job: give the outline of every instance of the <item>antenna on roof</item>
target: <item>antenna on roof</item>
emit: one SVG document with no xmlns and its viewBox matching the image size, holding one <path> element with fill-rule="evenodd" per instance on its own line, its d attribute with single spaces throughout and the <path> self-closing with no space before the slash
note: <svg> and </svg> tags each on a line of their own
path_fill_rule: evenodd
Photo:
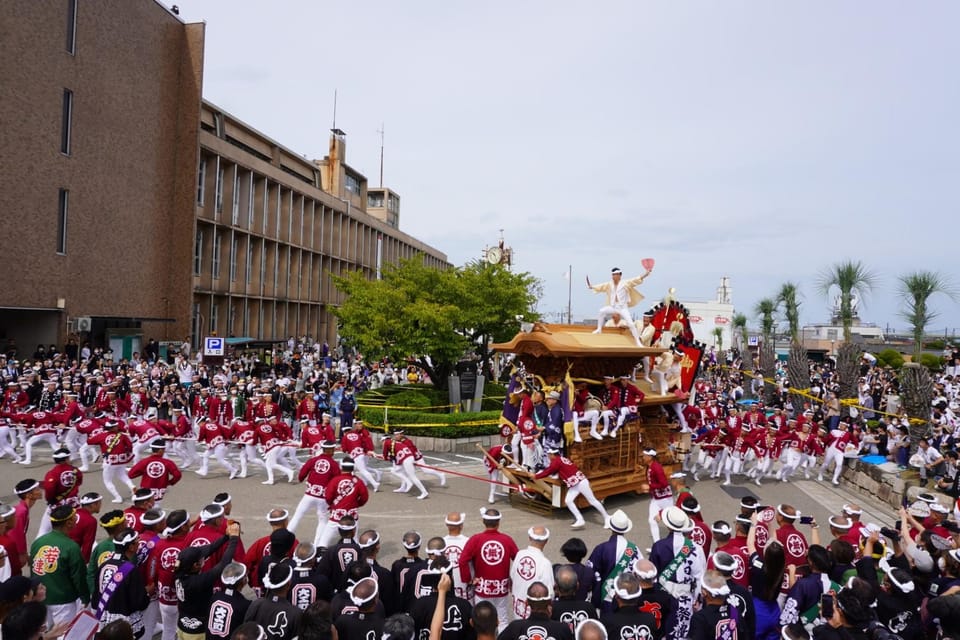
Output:
<svg viewBox="0 0 960 640">
<path fill-rule="evenodd" d="M 380 134 L 380 175 L 379 186 L 382 187 L 383 185 L 383 177 L 384 155 L 384 147 L 385 127 L 382 122 L 381 127 L 377 132 Z"/>
<path fill-rule="evenodd" d="M 337 97 L 337 90 L 336 88 L 334 93 L 333 112 L 333 120 L 331 130 L 336 130 L 336 119 Z"/>
</svg>

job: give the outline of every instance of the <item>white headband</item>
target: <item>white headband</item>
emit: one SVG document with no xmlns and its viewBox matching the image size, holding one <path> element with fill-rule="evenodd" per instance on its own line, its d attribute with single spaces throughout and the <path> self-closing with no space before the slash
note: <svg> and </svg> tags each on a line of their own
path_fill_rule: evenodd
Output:
<svg viewBox="0 0 960 640">
<path fill-rule="evenodd" d="M 422 543 L 422 536 L 417 532 L 413 532 L 417 537 L 415 543 L 408 544 L 405 540 L 401 542 L 403 547 L 408 550 L 412 550 L 416 549 L 420 547 Z"/>
<path fill-rule="evenodd" d="M 703 579 L 701 577 L 699 584 L 700 588 L 704 591 L 715 597 L 726 596 L 730 594 L 730 589 L 728 585 L 724 584 L 718 588 L 712 588 L 706 585 Z"/>
<path fill-rule="evenodd" d="M 654 565 L 654 568 L 648 571 L 642 572 L 635 569 L 634 572 L 640 579 L 645 580 L 652 580 L 657 577 L 658 571 Z"/>
<path fill-rule="evenodd" d="M 459 513 L 459 520 L 452 520 L 448 517 L 444 519 L 445 524 L 453 526 L 458 525 L 462 525 L 465 520 L 465 513 Z"/>
<path fill-rule="evenodd" d="M 166 512 L 161 509 L 157 514 L 156 519 L 149 519 L 145 513 L 141 518 L 141 523 L 145 525 L 149 526 L 157 524 L 162 521 L 166 516 Z"/>
<path fill-rule="evenodd" d="M 357 542 L 361 549 L 369 548 L 374 546 L 380 542 L 380 536 L 378 532 L 374 532 L 374 535 L 365 543 Z"/>
<path fill-rule="evenodd" d="M 914 583 L 911 579 L 904 583 L 900 583 L 893 575 L 893 568 L 887 567 L 884 572 L 888 579 L 903 593 L 910 593 L 916 588 Z"/>
<path fill-rule="evenodd" d="M 642 593 L 642 589 L 638 589 L 637 593 L 631 593 L 626 590 L 619 587 L 614 587 L 614 594 L 618 597 L 624 600 L 630 600 L 638 598 Z"/>
<path fill-rule="evenodd" d="M 789 515 L 782 509 L 783 505 L 781 504 L 777 506 L 777 512 L 785 518 L 790 519 L 796 519 L 800 517 L 801 513 L 799 510 L 796 510 L 794 515 Z"/>
<path fill-rule="evenodd" d="M 843 512 L 849 515 L 862 515 L 862 509 L 853 509 L 849 504 L 844 504 L 842 508 Z"/>
<path fill-rule="evenodd" d="M 351 600 L 355 606 L 360 607 L 376 598 L 378 594 L 378 581 L 371 577 L 364 577 L 355 584 L 347 589 L 349 595 Z M 373 590 L 369 596 L 365 600 L 353 595 L 357 586 L 368 580 L 373 583 Z"/>
<path fill-rule="evenodd" d="M 118 540 L 114 539 L 114 544 L 117 545 L 124 546 L 136 540 L 139 536 L 135 532 L 131 532 Z"/>
<path fill-rule="evenodd" d="M 711 532 L 716 533 L 723 535 L 729 535 L 731 532 L 730 526 L 725 523 L 719 527 L 715 526 L 711 526 Z"/>
<path fill-rule="evenodd" d="M 287 569 L 287 576 L 279 581 L 281 582 L 275 583 L 271 582 L 270 575 L 270 570 L 276 565 L 272 562 L 266 573 L 262 578 L 263 585 L 268 589 L 280 589 L 292 580 L 293 572 L 292 567 L 286 564 L 282 565 Z"/>
<path fill-rule="evenodd" d="M 307 563 L 313 560 L 316 556 L 316 547 L 314 546 L 312 551 L 308 557 L 304 558 L 294 557 L 295 563 L 299 566 Z"/>
<path fill-rule="evenodd" d="M 289 511 L 285 509 L 281 509 L 281 516 L 271 517 L 268 512 L 266 520 L 270 523 L 281 522 L 289 517 Z"/>
<path fill-rule="evenodd" d="M 525 599 L 529 602 L 544 602 L 553 601 L 554 599 L 552 595 L 548 593 L 548 594 L 542 597 L 533 597 L 528 595 Z"/>
<path fill-rule="evenodd" d="M 541 535 L 536 534 L 533 527 L 528 529 L 528 536 L 531 540 L 538 541 L 547 541 L 550 537 L 550 532 L 548 528 L 544 528 L 545 533 Z"/>
<path fill-rule="evenodd" d="M 499 512 L 495 515 L 487 515 L 489 509 L 482 507 L 479 509 L 482 519 L 487 520 L 500 520 L 502 516 Z"/>
</svg>

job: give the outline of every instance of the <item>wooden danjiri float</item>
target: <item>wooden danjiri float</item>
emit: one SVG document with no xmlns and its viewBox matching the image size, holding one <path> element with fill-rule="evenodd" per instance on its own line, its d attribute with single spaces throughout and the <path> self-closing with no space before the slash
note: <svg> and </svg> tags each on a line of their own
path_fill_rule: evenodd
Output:
<svg viewBox="0 0 960 640">
<path fill-rule="evenodd" d="M 605 326 L 599 335 L 591 326 L 533 323 L 508 342 L 492 345 L 494 351 L 516 355 L 501 423 L 501 433 L 505 436 L 516 430 L 520 421 L 521 386 L 534 380 L 543 392 L 558 391 L 564 420 L 564 454 L 574 462 L 589 479 L 594 494 L 599 499 L 616 494 L 649 492 L 646 470 L 641 455 L 643 449 L 654 448 L 668 476 L 679 466 L 680 456 L 690 450 L 690 435 L 681 433 L 675 417 L 687 404 L 704 351 L 704 345 L 695 341 L 686 308 L 669 298 L 649 311 L 643 321 L 640 347 L 626 327 Z M 594 438 L 589 435 L 590 422 L 573 425 L 576 386 L 585 384 L 590 394 L 586 407 L 602 408 L 606 376 L 629 376 L 631 382 L 643 392 L 643 398 L 615 437 Z M 510 493 L 513 506 L 543 513 L 563 507 L 566 486 L 556 478 L 532 479 L 532 474 L 514 471 L 508 466 L 503 470 L 507 480 L 524 487 L 523 491 Z M 575 442 L 574 428 L 579 429 L 581 442 Z M 587 506 L 582 496 L 577 505 Z"/>
</svg>

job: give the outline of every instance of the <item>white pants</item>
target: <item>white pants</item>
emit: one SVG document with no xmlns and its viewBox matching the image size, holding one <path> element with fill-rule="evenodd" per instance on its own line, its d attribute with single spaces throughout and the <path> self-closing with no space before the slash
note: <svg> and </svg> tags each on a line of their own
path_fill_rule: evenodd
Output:
<svg viewBox="0 0 960 640">
<path fill-rule="evenodd" d="M 356 457 L 354 460 L 355 464 L 355 473 L 363 479 L 365 483 L 373 487 L 375 491 L 379 488 L 379 483 L 382 478 L 382 474 L 378 470 L 369 468 L 368 463 L 368 456 L 365 454 Z"/>
<path fill-rule="evenodd" d="M 522 465 L 533 470 L 542 459 L 542 447 L 540 444 L 539 440 L 535 440 L 530 445 L 521 443 L 522 461 Z"/>
<path fill-rule="evenodd" d="M 142 621 L 144 629 L 144 635 L 142 636 L 144 640 L 152 640 L 156 631 L 157 626 L 160 621 L 160 608 L 159 601 L 155 599 L 151 599 L 149 605 L 142 613 Z"/>
<path fill-rule="evenodd" d="M 113 497 L 116 503 L 122 502 L 121 496 L 116 489 L 115 482 L 119 481 L 127 486 L 132 495 L 135 490 L 135 485 L 128 476 L 125 466 L 120 464 L 113 464 L 103 463 L 103 481 L 106 488 Z"/>
<path fill-rule="evenodd" d="M 408 491 L 410 487 L 409 481 L 401 466 L 396 464 L 392 464 L 389 471 L 393 476 L 397 478 L 401 485 L 393 492 L 404 493 Z"/>
<path fill-rule="evenodd" d="M 201 475 L 206 475 L 208 472 L 209 459 L 212 454 L 220 466 L 226 469 L 232 476 L 238 473 L 238 469 L 230 462 L 226 459 L 227 447 L 225 443 L 215 445 L 212 449 L 209 446 L 203 453 L 201 459 L 201 466 L 198 472 Z"/>
<path fill-rule="evenodd" d="M 165 604 L 161 603 L 159 606 L 162 624 L 162 640 L 176 640 L 177 634 L 178 606 Z"/>
<path fill-rule="evenodd" d="M 589 421 L 591 433 L 596 433 L 596 429 L 600 418 L 600 412 L 596 410 L 590 410 L 580 414 L 573 412 L 572 417 L 574 433 L 574 442 L 582 442 L 579 433 L 579 425 L 580 423 Z"/>
<path fill-rule="evenodd" d="M 142 441 L 138 440 L 133 447 L 134 458 L 134 462 L 138 462 L 142 458 L 144 451 L 150 451 L 150 441 Z"/>
<path fill-rule="evenodd" d="M 315 510 L 319 524 L 324 524 L 328 516 L 328 505 L 324 499 L 305 494 L 301 499 L 293 515 L 288 524 L 287 529 L 294 533 L 300 521 L 311 509 Z"/>
<path fill-rule="evenodd" d="M 409 485 L 411 484 L 420 490 L 420 495 L 427 495 L 428 493 L 426 489 L 416 472 L 416 468 L 414 460 L 412 456 L 407 456 L 403 461 L 400 468 L 408 484 L 407 488 L 409 489 Z"/>
<path fill-rule="evenodd" d="M 316 532 L 314 540 L 314 545 L 318 550 L 322 547 L 328 548 L 339 539 L 339 523 L 329 519 L 324 522 L 319 523 Z M 357 530 L 359 530 L 359 517 L 357 520 Z"/>
<path fill-rule="evenodd" d="M 832 446 L 827 448 L 824 457 L 824 461 L 819 472 L 821 476 L 826 472 L 832 462 L 835 466 L 832 481 L 835 485 L 839 482 L 839 478 L 843 468 L 844 459 L 843 452 Z"/>
<path fill-rule="evenodd" d="M 648 514 L 648 521 L 653 542 L 655 542 L 661 539 L 661 535 L 658 523 L 657 518 L 662 511 L 674 505 L 673 496 L 657 499 L 651 498 Z"/>
<path fill-rule="evenodd" d="M 255 445 L 249 444 L 241 445 L 239 453 L 239 458 L 240 472 L 239 477 L 244 478 L 247 476 L 248 470 L 248 462 L 257 465 L 261 467 L 265 467 L 265 463 L 260 457 L 259 453 Z"/>
<path fill-rule="evenodd" d="M 43 511 L 40 517 L 40 521 L 36 538 L 38 538 L 43 535 L 52 531 L 52 523 L 50 519 L 50 507 L 48 506 Z"/>
<path fill-rule="evenodd" d="M 79 599 L 71 603 L 55 605 L 47 605 L 47 623 L 49 629 L 54 626 L 71 622 L 81 610 L 81 604 Z"/>
<path fill-rule="evenodd" d="M 196 463 L 199 457 L 197 453 L 196 441 L 192 439 L 175 440 L 175 449 L 177 454 L 181 460 L 181 468 L 186 469 Z"/>
<path fill-rule="evenodd" d="M 21 457 L 19 455 L 11 445 L 11 441 L 10 437 L 11 431 L 8 426 L 0 426 L 0 458 L 4 455 L 8 454 L 16 461 L 20 461 Z"/>
<path fill-rule="evenodd" d="M 294 470 L 284 465 L 279 461 L 283 447 L 277 446 L 266 452 L 265 457 L 265 466 L 267 474 L 267 479 L 264 484 L 274 484 L 274 471 L 278 470 L 287 474 L 288 478 L 291 482 L 294 476 Z"/>
<path fill-rule="evenodd" d="M 603 516 L 605 524 L 609 520 L 609 516 L 602 504 L 593 494 L 589 481 L 583 478 L 578 484 L 572 487 L 568 487 L 565 499 L 565 504 L 575 519 L 575 524 L 581 524 L 585 521 L 579 509 L 576 505 L 576 500 L 578 496 L 583 495 L 590 505 L 592 506 Z"/>
<path fill-rule="evenodd" d="M 616 425 L 613 431 L 614 433 L 622 426 L 625 421 L 631 414 L 636 415 L 636 412 L 631 412 L 629 407 L 625 406 L 620 408 L 619 414 L 617 418 Z"/>
<path fill-rule="evenodd" d="M 502 632 L 507 625 L 512 620 L 510 602 L 510 594 L 500 597 L 484 597 L 476 594 L 474 599 L 475 603 L 485 600 L 496 608 L 498 619 L 498 633 Z"/>
<path fill-rule="evenodd" d="M 799 450 L 792 448 L 786 451 L 783 457 L 783 465 L 778 473 L 778 479 L 787 480 L 793 475 L 803 459 L 803 455 Z"/>
<path fill-rule="evenodd" d="M 597 333 L 601 332 L 606 320 L 616 314 L 620 315 L 621 321 L 625 322 L 633 337 L 637 346 L 641 346 L 639 332 L 627 306 L 604 306 L 599 310 L 597 324 Z"/>
<path fill-rule="evenodd" d="M 27 439 L 25 446 L 24 464 L 30 464 L 32 460 L 32 450 L 35 445 L 42 442 L 48 444 L 51 449 L 51 454 L 59 448 L 59 443 L 55 433 L 43 433 L 39 434 L 36 434 Z"/>
</svg>

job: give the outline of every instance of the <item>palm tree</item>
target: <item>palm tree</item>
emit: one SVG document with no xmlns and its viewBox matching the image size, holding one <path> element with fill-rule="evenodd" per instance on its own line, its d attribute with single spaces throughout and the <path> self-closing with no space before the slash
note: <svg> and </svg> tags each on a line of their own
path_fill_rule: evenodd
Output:
<svg viewBox="0 0 960 640">
<path fill-rule="evenodd" d="M 738 346 L 742 358 L 747 351 L 748 345 L 747 317 L 741 313 L 737 313 L 732 318 L 731 323 L 732 327 L 739 335 L 739 348 Z"/>
<path fill-rule="evenodd" d="M 775 315 L 777 308 L 776 302 L 771 298 L 763 298 L 756 303 L 755 313 L 759 316 L 761 324 L 761 331 L 763 340 L 760 350 L 760 368 L 765 377 L 771 376 L 774 370 L 775 362 L 775 353 L 773 344 L 775 329 Z M 775 388 L 772 383 L 765 381 L 764 386 L 764 399 L 767 404 L 772 403 L 774 399 Z"/>
<path fill-rule="evenodd" d="M 914 362 L 918 361 L 923 347 L 923 338 L 927 325 L 939 314 L 928 307 L 928 300 L 933 294 L 940 293 L 946 295 L 952 300 L 957 301 L 956 290 L 947 278 L 938 273 L 930 271 L 917 271 L 899 277 L 898 294 L 902 297 L 905 304 L 905 310 L 900 315 L 911 324 L 914 341 Z"/>
<path fill-rule="evenodd" d="M 851 343 L 852 333 L 851 329 L 855 315 L 853 300 L 856 293 L 861 299 L 875 287 L 877 280 L 876 276 L 859 261 L 848 260 L 836 264 L 822 272 L 819 279 L 819 289 L 824 296 L 828 296 L 834 287 L 839 291 L 839 302 L 835 317 L 843 327 L 843 341 L 836 351 L 836 364 L 841 400 L 856 397 L 856 381 L 859 372 L 858 361 L 858 349 Z M 848 412 L 847 404 L 841 404 L 841 410 L 845 416 Z"/>
<path fill-rule="evenodd" d="M 854 294 L 859 295 L 862 300 L 877 284 L 877 277 L 860 262 L 848 260 L 834 265 L 821 273 L 819 281 L 819 289 L 823 295 L 828 296 L 835 286 L 839 291 L 839 304 L 836 317 L 843 328 L 844 334 L 844 342 L 850 343 L 852 336 L 851 328 L 855 314 L 853 306 Z"/>
<path fill-rule="evenodd" d="M 722 327 L 715 327 L 712 332 L 715 339 L 716 349 L 718 353 L 722 351 L 723 347 L 723 331 Z"/>
<path fill-rule="evenodd" d="M 792 282 L 785 282 L 781 287 L 777 297 L 778 306 L 782 307 L 784 317 L 787 323 L 791 341 L 787 365 L 787 377 L 791 389 L 797 391 L 808 388 L 810 379 L 807 353 L 800 334 L 799 315 L 798 286 Z M 794 408 L 802 406 L 803 399 L 798 395 L 794 395 Z"/>
</svg>

